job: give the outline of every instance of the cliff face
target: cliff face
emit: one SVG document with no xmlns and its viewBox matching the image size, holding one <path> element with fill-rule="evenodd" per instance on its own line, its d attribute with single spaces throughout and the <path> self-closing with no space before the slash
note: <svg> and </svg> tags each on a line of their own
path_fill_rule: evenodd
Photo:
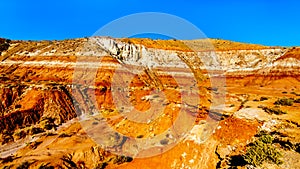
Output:
<svg viewBox="0 0 300 169">
<path fill-rule="evenodd" d="M 192 46 L 188 49 L 195 51 L 186 51 L 188 52 L 181 51 L 150 48 L 146 48 L 142 45 L 138 44 L 129 44 L 121 41 L 108 38 L 94 37 L 87 42 L 87 44 L 92 44 L 97 45 L 124 64 L 141 65 L 145 66 L 149 68 L 157 67 L 161 66 L 168 67 L 186 67 L 184 62 L 182 62 L 181 57 L 193 64 L 191 67 L 195 67 L 203 69 L 220 69 L 228 71 L 249 70 L 258 70 L 263 68 L 267 66 L 270 66 L 288 51 L 288 49 L 280 48 L 252 49 L 243 50 L 235 49 L 231 49 L 224 51 L 214 51 L 213 48 L 208 51 L 197 51 L 197 48 Z M 190 43 L 185 43 L 187 49 L 189 44 Z M 87 55 L 90 53 L 86 53 Z"/>
<path fill-rule="evenodd" d="M 158 67 L 186 68 L 206 70 L 221 70 L 229 76 L 232 74 L 237 75 L 267 75 L 272 76 L 272 72 L 278 75 L 278 71 L 284 75 L 294 74 L 290 71 L 292 70 L 297 76 L 299 67 L 299 49 L 297 48 L 290 49 L 278 47 L 270 48 L 267 47 L 259 49 L 234 49 L 229 48 L 228 50 L 204 51 L 197 51 L 194 46 L 190 46 L 190 49 L 194 52 L 188 51 L 187 52 L 181 51 L 150 48 L 146 48 L 142 45 L 138 44 L 129 44 L 121 41 L 108 38 L 95 37 L 86 42 L 89 44 L 97 45 L 109 55 L 110 55 L 117 59 L 118 61 L 127 65 L 143 66 L 147 69 L 154 69 Z M 185 42 L 186 48 L 188 48 L 189 43 Z M 84 55 L 88 55 L 90 53 L 81 53 Z"/>
<path fill-rule="evenodd" d="M 268 47 L 217 40 L 206 40 L 184 41 L 175 40 L 163 41 L 155 41 L 144 39 L 116 39 L 105 37 L 93 37 L 61 41 L 2 41 L 9 44 L 2 52 L 0 58 L 0 131 L 1 135 L 0 158 L 1 166 L 17 166 L 25 162 L 33 168 L 44 166 L 88 168 L 135 168 L 139 167 L 152 168 L 159 166 L 163 168 L 199 168 L 234 167 L 234 159 L 245 152 L 245 146 L 253 140 L 257 132 L 263 128 L 271 132 L 279 131 L 274 136 L 282 146 L 285 134 L 295 148 L 299 146 L 300 137 L 296 135 L 300 121 L 298 116 L 299 106 L 298 98 L 300 91 L 299 84 L 300 56 L 299 48 Z M 270 110 L 274 110 L 274 103 L 280 98 L 292 98 L 294 106 L 279 106 L 275 108 L 289 113 L 282 115 L 270 114 Z M 120 151 L 126 152 L 129 148 L 136 157 L 150 152 L 164 152 L 159 155 L 147 158 L 133 158 L 112 154 Z M 175 125 L 181 111 L 194 119 L 193 124 Z M 181 141 L 178 134 L 181 129 L 190 125 L 191 129 Z M 102 124 L 104 120 L 110 127 L 119 134 L 110 135 Z M 157 138 L 156 142 L 132 143 L 137 139 Z M 96 145 L 97 138 L 105 142 L 107 147 Z M 165 153 L 164 146 L 174 144 L 174 147 Z M 288 159 L 293 152 L 285 151 L 284 159 Z M 298 163 L 290 163 L 285 166 L 290 169 Z M 223 102 L 216 103 L 218 96 Z M 280 130 L 286 125 L 287 130 Z M 117 84 L 124 83 L 123 87 Z M 214 109 L 210 110 L 211 105 Z"/>
</svg>

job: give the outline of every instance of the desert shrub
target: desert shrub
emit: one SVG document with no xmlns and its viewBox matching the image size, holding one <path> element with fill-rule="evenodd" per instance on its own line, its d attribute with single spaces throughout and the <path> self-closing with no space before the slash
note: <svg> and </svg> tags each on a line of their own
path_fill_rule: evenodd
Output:
<svg viewBox="0 0 300 169">
<path fill-rule="evenodd" d="M 105 162 L 104 163 L 96 164 L 98 165 L 94 168 L 97 169 L 105 169 L 108 164 Z"/>
<path fill-rule="evenodd" d="M 143 138 L 145 136 L 143 135 L 138 135 L 137 138 Z"/>
<path fill-rule="evenodd" d="M 15 104 L 15 109 L 17 109 L 23 107 L 19 104 L 17 104 L 16 106 Z"/>
<path fill-rule="evenodd" d="M 299 153 L 300 153 L 300 143 L 297 143 L 295 147 L 295 151 Z"/>
<path fill-rule="evenodd" d="M 289 140 L 284 139 L 280 138 L 276 138 L 273 142 L 273 143 L 277 143 L 280 144 L 280 145 L 283 149 L 291 151 L 291 150 L 295 150 L 296 152 L 296 143 L 295 145 Z"/>
<path fill-rule="evenodd" d="M 260 101 L 264 101 L 269 99 L 266 97 L 262 97 L 261 96 Z"/>
<path fill-rule="evenodd" d="M 9 48 L 10 44 L 9 45 L 10 41 L 11 40 L 7 39 L 0 38 L 0 55 L 2 51 L 5 51 Z"/>
<path fill-rule="evenodd" d="M 276 105 L 289 106 L 292 106 L 294 101 L 294 99 L 290 98 L 282 98 L 280 99 L 279 99 L 273 103 Z"/>
<path fill-rule="evenodd" d="M 232 169 L 237 168 L 237 166 L 245 166 L 247 163 L 244 159 L 242 155 L 233 155 L 235 156 L 230 156 L 229 163 Z"/>
<path fill-rule="evenodd" d="M 60 159 L 63 161 L 63 165 L 67 168 L 78 168 L 76 164 L 72 159 L 73 156 L 70 154 L 66 155 L 65 155 Z"/>
<path fill-rule="evenodd" d="M 47 132 L 42 135 L 47 136 L 53 136 L 58 134 L 51 132 Z"/>
<path fill-rule="evenodd" d="M 278 115 L 287 114 L 287 112 L 283 111 L 278 108 L 275 107 L 271 108 L 270 108 L 263 106 L 258 107 L 261 108 L 267 113 L 271 115 L 274 114 Z"/>
<path fill-rule="evenodd" d="M 54 169 L 54 166 L 49 166 L 49 163 L 45 164 L 41 164 L 38 169 Z"/>
<path fill-rule="evenodd" d="M 10 156 L 2 158 L 0 158 L 0 164 L 4 164 L 10 162 L 11 162 L 15 159 L 14 156 L 10 155 Z"/>
<path fill-rule="evenodd" d="M 300 98 L 298 98 L 294 100 L 294 103 L 300 103 Z"/>
<path fill-rule="evenodd" d="M 14 139 L 12 135 L 9 133 L 9 135 L 7 131 L 6 133 L 1 134 L 0 137 L 0 141 L 2 145 L 10 142 L 14 141 Z"/>
<path fill-rule="evenodd" d="M 9 44 L 7 43 L 3 43 L 1 44 L 0 45 L 0 52 L 7 50 L 9 48 Z"/>
<path fill-rule="evenodd" d="M 44 117 L 40 122 L 41 127 L 46 130 L 50 130 L 54 128 L 54 129 L 58 126 L 55 124 L 55 120 L 57 119 L 49 117 Z"/>
<path fill-rule="evenodd" d="M 29 144 L 30 149 L 35 149 L 43 142 L 35 141 L 30 143 Z"/>
<path fill-rule="evenodd" d="M 22 163 L 15 169 L 28 169 L 30 165 L 31 164 L 27 161 L 26 161 Z"/>
<path fill-rule="evenodd" d="M 77 166 L 79 166 L 79 168 L 87 168 L 85 166 L 85 162 L 81 160 L 80 159 L 77 163 Z"/>
<path fill-rule="evenodd" d="M 283 162 L 280 158 L 282 157 L 281 153 L 277 150 L 277 148 L 272 145 L 273 141 L 273 137 L 270 135 L 266 134 L 262 134 L 256 141 L 248 145 L 247 151 L 245 155 L 243 155 L 244 160 L 249 164 L 253 165 L 254 166 L 258 166 L 262 165 L 263 162 L 269 162 L 274 163 L 278 165 L 282 164 Z"/>
<path fill-rule="evenodd" d="M 13 164 L 10 165 L 2 167 L 4 168 L 2 169 L 9 169 L 13 168 Z"/>
<path fill-rule="evenodd" d="M 19 130 L 21 131 L 16 131 L 13 136 L 14 136 L 15 140 L 18 140 L 26 137 L 26 132 L 23 130 Z"/>
<path fill-rule="evenodd" d="M 132 157 L 124 156 L 116 156 L 118 157 L 114 158 L 113 163 L 116 164 L 121 164 L 126 162 L 130 162 L 134 159 Z"/>
<path fill-rule="evenodd" d="M 63 133 L 58 136 L 60 138 L 69 137 L 73 136 L 71 134 Z"/>
<path fill-rule="evenodd" d="M 27 132 L 27 133 L 31 135 L 38 134 L 43 132 L 45 131 L 41 128 L 37 127 L 30 127 Z"/>
<path fill-rule="evenodd" d="M 293 91 L 294 92 L 289 93 L 295 95 L 296 96 L 300 96 L 300 94 L 297 93 Z"/>
</svg>

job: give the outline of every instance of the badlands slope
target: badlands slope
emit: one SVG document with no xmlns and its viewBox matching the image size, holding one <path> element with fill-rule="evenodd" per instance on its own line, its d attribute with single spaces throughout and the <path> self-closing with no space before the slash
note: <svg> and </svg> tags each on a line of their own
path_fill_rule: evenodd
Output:
<svg viewBox="0 0 300 169">
<path fill-rule="evenodd" d="M 129 39 L 116 39 L 105 37 L 93 37 L 59 41 L 9 41 L 1 38 L 0 75 L 0 168 L 202 168 L 245 168 L 254 165 L 244 160 L 247 150 L 259 137 L 259 133 L 266 133 L 273 138 L 272 146 L 281 153 L 282 164 L 277 165 L 271 160 L 263 161 L 260 165 L 267 168 L 296 168 L 300 166 L 300 115 L 300 81 L 300 48 L 271 47 L 213 39 L 187 41 L 173 40 Z"/>
</svg>

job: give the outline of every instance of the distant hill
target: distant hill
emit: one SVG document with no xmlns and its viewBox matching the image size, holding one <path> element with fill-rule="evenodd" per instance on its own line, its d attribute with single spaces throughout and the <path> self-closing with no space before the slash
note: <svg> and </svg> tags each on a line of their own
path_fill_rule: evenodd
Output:
<svg viewBox="0 0 300 169">
<path fill-rule="evenodd" d="M 125 42 L 144 45 L 146 47 L 150 48 L 154 48 L 170 50 L 191 51 L 196 51 L 215 50 L 219 51 L 226 50 L 246 50 L 265 49 L 269 49 L 273 47 L 256 44 L 253 44 L 237 42 L 227 40 L 215 39 L 207 39 L 185 40 L 154 40 L 146 38 L 126 38 L 121 41 Z"/>
</svg>

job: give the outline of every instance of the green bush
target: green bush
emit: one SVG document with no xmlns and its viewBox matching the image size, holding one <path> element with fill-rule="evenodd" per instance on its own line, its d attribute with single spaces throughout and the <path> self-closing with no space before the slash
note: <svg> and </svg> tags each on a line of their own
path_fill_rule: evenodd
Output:
<svg viewBox="0 0 300 169">
<path fill-rule="evenodd" d="M 55 124 L 55 120 L 57 119 L 49 117 L 44 117 L 40 122 L 41 128 L 44 128 L 42 129 L 47 130 L 56 129 L 57 125 Z"/>
<path fill-rule="evenodd" d="M 284 162 L 280 159 L 282 156 L 282 154 L 272 145 L 273 141 L 273 137 L 270 135 L 266 134 L 262 134 L 255 142 L 248 145 L 247 151 L 245 155 L 243 155 L 244 160 L 249 164 L 253 165 L 254 166 L 260 166 L 264 163 L 262 162 L 269 162 L 274 163 L 278 165 L 282 164 Z"/>
<path fill-rule="evenodd" d="M 276 105 L 289 106 L 292 106 L 294 101 L 294 99 L 290 98 L 282 98 L 280 99 L 279 99 L 273 103 Z"/>
</svg>

